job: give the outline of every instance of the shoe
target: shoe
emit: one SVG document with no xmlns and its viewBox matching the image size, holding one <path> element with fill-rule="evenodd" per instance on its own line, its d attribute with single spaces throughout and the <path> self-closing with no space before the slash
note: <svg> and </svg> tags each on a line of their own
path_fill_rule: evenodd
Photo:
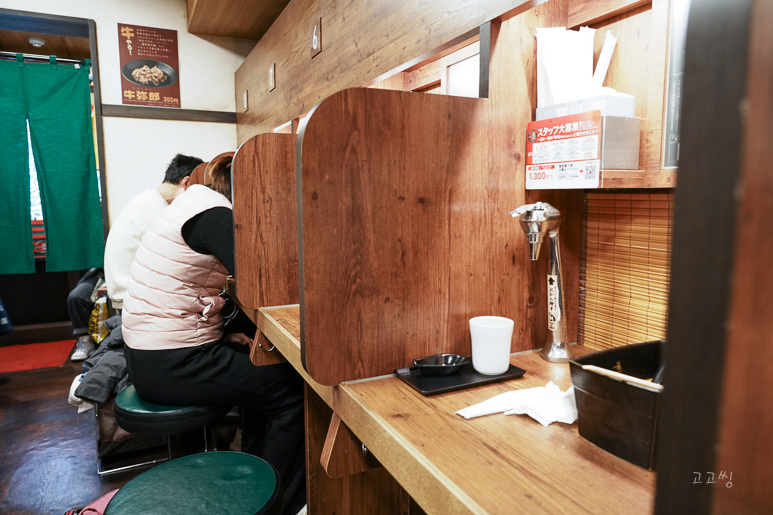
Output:
<svg viewBox="0 0 773 515">
<path fill-rule="evenodd" d="M 82 336 L 76 341 L 75 351 L 71 357 L 71 361 L 82 361 L 88 358 L 94 351 L 96 347 L 90 336 Z"/>
</svg>

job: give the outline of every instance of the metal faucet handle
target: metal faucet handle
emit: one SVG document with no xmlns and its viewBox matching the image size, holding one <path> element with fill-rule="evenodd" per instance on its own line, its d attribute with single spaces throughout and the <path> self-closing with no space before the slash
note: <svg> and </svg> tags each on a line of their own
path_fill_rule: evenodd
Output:
<svg viewBox="0 0 773 515">
<path fill-rule="evenodd" d="M 543 202 L 538 202 L 536 203 L 523 205 L 515 209 L 509 213 L 513 217 L 519 216 L 525 213 L 536 209 L 541 210 Z"/>
<path fill-rule="evenodd" d="M 537 203 L 523 205 L 510 212 L 511 217 L 515 217 L 530 214 L 528 217 L 522 218 L 522 220 L 537 221 L 543 221 L 560 219 L 560 211 L 548 203 L 544 202 L 535 202 Z"/>
</svg>

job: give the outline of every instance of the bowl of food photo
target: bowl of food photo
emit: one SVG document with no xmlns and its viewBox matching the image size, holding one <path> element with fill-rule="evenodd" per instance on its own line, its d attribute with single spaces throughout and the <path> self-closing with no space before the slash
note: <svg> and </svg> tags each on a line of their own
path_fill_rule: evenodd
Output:
<svg viewBox="0 0 773 515">
<path fill-rule="evenodd" d="M 176 70 L 169 65 L 160 61 L 149 59 L 138 59 L 129 62 L 122 67 L 122 76 L 132 83 L 139 86 L 153 88 L 161 88 L 169 86 L 177 82 L 178 78 L 178 74 Z"/>
</svg>

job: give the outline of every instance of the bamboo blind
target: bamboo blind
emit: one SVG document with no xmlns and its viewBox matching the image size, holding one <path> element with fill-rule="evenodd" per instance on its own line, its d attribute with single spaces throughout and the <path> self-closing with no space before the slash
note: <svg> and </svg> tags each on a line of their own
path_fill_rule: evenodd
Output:
<svg viewBox="0 0 773 515">
<path fill-rule="evenodd" d="M 578 343 L 597 349 L 604 349 L 628 344 L 661 339 L 666 337 L 673 214 L 673 193 L 615 193 L 593 192 L 586 194 L 581 265 Z"/>
</svg>

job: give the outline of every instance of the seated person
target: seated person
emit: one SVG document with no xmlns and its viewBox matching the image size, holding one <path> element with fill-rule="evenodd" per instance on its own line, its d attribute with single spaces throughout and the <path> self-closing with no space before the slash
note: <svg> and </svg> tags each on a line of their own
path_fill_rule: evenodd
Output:
<svg viewBox="0 0 773 515">
<path fill-rule="evenodd" d="M 105 245 L 104 270 L 108 295 L 114 309 L 121 310 L 132 263 L 142 237 L 150 223 L 180 194 L 187 189 L 191 174 L 197 166 L 203 162 L 200 158 L 177 154 L 168 166 L 162 184 L 157 188 L 147 190 L 133 197 L 112 224 Z"/>
<path fill-rule="evenodd" d="M 97 347 L 88 332 L 89 320 L 94 306 L 92 296 L 99 280 L 104 278 L 104 271 L 100 268 L 93 268 L 83 272 L 76 286 L 68 295 L 67 303 L 69 314 L 73 328 L 73 334 L 77 339 L 75 351 L 71 357 L 71 361 L 84 361 Z M 106 288 L 100 288 L 97 293 L 100 297 L 106 294 Z"/>
<path fill-rule="evenodd" d="M 234 271 L 234 224 L 230 198 L 230 157 L 210 164 L 206 182 L 211 186 L 193 185 L 175 199 L 149 227 L 135 256 L 122 311 L 123 334 L 130 377 L 139 395 L 153 402 L 176 405 L 240 406 L 242 415 L 242 451 L 264 458 L 278 470 L 284 491 L 285 513 L 295 515 L 305 504 L 305 477 L 303 380 L 289 363 L 256 367 L 250 361 L 249 352 L 254 340 L 242 333 L 224 334 L 224 322 L 220 312 L 225 300 L 219 295 L 225 285 L 227 276 Z"/>
</svg>

